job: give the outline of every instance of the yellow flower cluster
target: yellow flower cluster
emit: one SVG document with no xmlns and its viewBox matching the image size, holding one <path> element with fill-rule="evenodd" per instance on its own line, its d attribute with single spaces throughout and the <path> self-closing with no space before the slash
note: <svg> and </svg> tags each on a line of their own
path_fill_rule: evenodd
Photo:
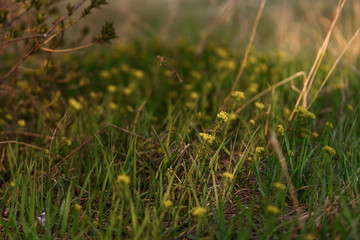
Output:
<svg viewBox="0 0 360 240">
<path fill-rule="evenodd" d="M 21 127 L 25 127 L 26 125 L 26 124 L 25 120 L 21 119 L 22 120 L 18 120 L 18 125 Z"/>
<path fill-rule="evenodd" d="M 172 206 L 173 204 L 171 200 L 167 200 L 164 202 L 164 206 L 166 209 Z"/>
<path fill-rule="evenodd" d="M 227 112 L 221 111 L 221 112 L 217 114 L 217 118 L 219 122 L 221 122 L 226 123 L 229 119 L 229 114 Z"/>
<path fill-rule="evenodd" d="M 260 154 L 261 153 L 265 151 L 264 147 L 256 147 L 255 151 Z"/>
<path fill-rule="evenodd" d="M 273 205 L 269 205 L 266 207 L 266 211 L 271 214 L 274 215 L 276 215 L 280 213 L 280 212 L 279 208 Z"/>
<path fill-rule="evenodd" d="M 130 177 L 125 174 L 122 174 L 118 176 L 116 180 L 118 183 L 128 185 L 130 184 Z"/>
<path fill-rule="evenodd" d="M 245 96 L 243 92 L 239 91 L 234 91 L 231 96 L 235 99 L 236 102 L 239 102 L 245 98 Z"/>
<path fill-rule="evenodd" d="M 230 70 L 230 71 L 235 69 L 236 68 L 236 64 L 234 60 L 220 60 L 222 61 L 218 61 L 215 66 L 217 70 L 227 69 Z"/>
<path fill-rule="evenodd" d="M 328 127 L 329 129 L 333 129 L 333 124 L 329 122 L 327 122 L 325 123 L 326 127 Z"/>
<path fill-rule="evenodd" d="M 318 138 L 319 137 L 319 133 L 315 132 L 313 132 L 312 135 L 314 138 Z"/>
<path fill-rule="evenodd" d="M 228 53 L 224 48 L 218 47 L 216 49 L 215 47 L 215 52 L 218 56 L 222 58 L 226 58 L 228 57 Z"/>
<path fill-rule="evenodd" d="M 273 186 L 276 190 L 281 191 L 285 190 L 286 188 L 287 187 L 283 184 L 279 182 L 275 182 L 274 184 L 273 182 Z"/>
<path fill-rule="evenodd" d="M 316 119 L 316 118 L 315 114 L 312 113 L 302 106 L 298 106 L 295 110 L 294 113 L 298 116 L 304 119 Z"/>
<path fill-rule="evenodd" d="M 209 134 L 205 133 L 199 133 L 199 134 L 204 142 L 209 143 L 207 144 L 212 144 L 215 139 L 215 137 Z"/>
<path fill-rule="evenodd" d="M 262 103 L 260 102 L 256 102 L 254 103 L 256 108 L 260 109 L 264 109 L 265 107 L 266 106 Z"/>
<path fill-rule="evenodd" d="M 75 210 L 80 211 L 81 211 L 82 207 L 80 204 L 75 204 L 74 206 Z"/>
<path fill-rule="evenodd" d="M 107 90 L 111 93 L 113 93 L 117 91 L 117 87 L 114 85 L 109 85 L 107 88 Z"/>
<path fill-rule="evenodd" d="M 233 174 L 229 172 L 224 172 L 223 175 L 226 180 L 230 181 L 234 179 L 234 174 Z"/>
<path fill-rule="evenodd" d="M 280 136 L 284 136 L 284 131 L 285 133 L 284 126 L 282 125 L 277 125 L 277 131 Z"/>
<path fill-rule="evenodd" d="M 130 74 L 134 76 L 135 78 L 142 79 L 144 78 L 145 74 L 142 70 L 136 69 L 131 69 L 130 72 Z"/>
<path fill-rule="evenodd" d="M 321 149 L 331 155 L 335 155 L 336 154 L 336 150 L 333 148 L 329 146 L 325 146 Z"/>
<path fill-rule="evenodd" d="M 68 104 L 76 110 L 81 110 L 83 106 L 82 105 L 80 102 L 73 98 L 69 98 L 68 102 L 70 103 Z"/>
<path fill-rule="evenodd" d="M 205 213 L 206 215 L 207 210 L 205 208 L 201 207 L 197 207 L 192 211 L 192 215 L 196 217 L 202 217 Z"/>
</svg>

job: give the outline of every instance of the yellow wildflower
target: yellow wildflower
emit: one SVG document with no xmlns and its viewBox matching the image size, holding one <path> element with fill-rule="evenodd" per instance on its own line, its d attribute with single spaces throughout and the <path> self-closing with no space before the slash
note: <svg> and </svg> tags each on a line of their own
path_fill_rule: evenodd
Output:
<svg viewBox="0 0 360 240">
<path fill-rule="evenodd" d="M 279 182 L 275 182 L 274 184 L 273 182 L 273 187 L 277 190 L 282 191 L 286 189 L 286 186 L 283 184 Z"/>
<path fill-rule="evenodd" d="M 108 85 L 107 90 L 111 93 L 113 93 L 117 91 L 117 87 L 114 85 Z"/>
<path fill-rule="evenodd" d="M 256 108 L 260 109 L 264 109 L 265 107 L 266 106 L 262 103 L 260 102 L 256 102 L 254 103 Z"/>
<path fill-rule="evenodd" d="M 109 103 L 109 107 L 111 110 L 115 110 L 119 107 L 118 106 L 116 103 L 112 102 Z"/>
<path fill-rule="evenodd" d="M 10 184 L 11 187 L 14 188 L 16 186 L 15 181 L 11 181 Z"/>
<path fill-rule="evenodd" d="M 276 215 L 280 213 L 280 209 L 277 207 L 273 205 L 269 205 L 266 207 L 266 211 L 271 214 L 274 215 Z"/>
<path fill-rule="evenodd" d="M 219 48 L 215 48 L 215 53 L 221 58 L 227 58 L 228 54 L 228 52 L 223 48 L 217 47 Z"/>
<path fill-rule="evenodd" d="M 26 123 L 24 119 L 20 119 L 22 120 L 18 120 L 18 125 L 21 127 L 25 127 L 26 125 Z"/>
<path fill-rule="evenodd" d="M 202 217 L 205 213 L 206 215 L 207 210 L 205 208 L 201 207 L 197 207 L 192 211 L 192 215 L 196 217 Z"/>
<path fill-rule="evenodd" d="M 227 112 L 221 111 L 221 112 L 217 114 L 217 118 L 219 122 L 221 122 L 226 123 L 229 119 L 229 114 Z"/>
<path fill-rule="evenodd" d="M 249 122 L 252 126 L 253 125 L 255 124 L 255 120 L 254 119 L 250 119 Z"/>
<path fill-rule="evenodd" d="M 118 176 L 117 177 L 116 181 L 121 184 L 129 185 L 130 183 L 130 177 L 125 174 L 122 174 Z"/>
<path fill-rule="evenodd" d="M 135 69 L 131 69 L 130 71 L 131 75 L 132 75 L 137 78 L 139 79 L 143 79 L 145 75 L 145 73 L 141 70 Z"/>
<path fill-rule="evenodd" d="M 209 144 L 212 144 L 215 139 L 215 137 L 209 134 L 205 133 L 199 133 L 199 134 L 203 140 L 205 142 Z"/>
<path fill-rule="evenodd" d="M 133 91 L 132 88 L 128 87 L 125 87 L 123 90 L 124 95 L 130 95 L 132 92 Z"/>
<path fill-rule="evenodd" d="M 199 93 L 195 92 L 191 92 L 190 94 L 190 98 L 194 100 L 197 100 L 199 97 Z"/>
<path fill-rule="evenodd" d="M 173 72 L 168 69 L 164 69 L 166 70 L 163 70 L 163 75 L 167 77 L 171 77 L 173 73 Z"/>
<path fill-rule="evenodd" d="M 298 106 L 298 108 L 297 106 L 294 112 L 295 113 L 301 118 L 306 119 L 306 118 L 311 119 L 316 119 L 316 118 L 315 114 L 312 113 L 302 106 Z"/>
<path fill-rule="evenodd" d="M 72 141 L 70 139 L 66 140 L 66 142 L 67 146 L 71 146 L 72 145 Z"/>
<path fill-rule="evenodd" d="M 264 147 L 256 147 L 255 151 L 260 154 L 261 153 L 265 151 Z"/>
<path fill-rule="evenodd" d="M 232 112 L 229 117 L 231 121 L 232 120 L 236 120 L 237 118 L 237 114 L 236 114 Z"/>
<path fill-rule="evenodd" d="M 77 211 L 81 211 L 82 207 L 80 204 L 75 204 L 74 207 Z"/>
<path fill-rule="evenodd" d="M 326 127 L 327 127 L 331 129 L 333 129 L 333 124 L 329 122 L 327 122 L 325 123 Z"/>
<path fill-rule="evenodd" d="M 315 240 L 316 238 L 316 236 L 315 235 L 311 233 L 307 233 L 306 235 L 305 233 L 303 240 Z"/>
<path fill-rule="evenodd" d="M 243 92 L 239 91 L 234 91 L 231 96 L 235 99 L 236 102 L 239 102 L 245 98 L 245 96 Z"/>
<path fill-rule="evenodd" d="M 104 70 L 100 72 L 100 78 L 105 79 L 107 79 L 111 77 L 111 75 L 109 71 L 105 70 Z"/>
<path fill-rule="evenodd" d="M 13 119 L 12 115 L 8 114 L 6 114 L 5 117 L 8 121 L 12 121 Z"/>
<path fill-rule="evenodd" d="M 284 136 L 284 131 L 285 133 L 284 126 L 282 125 L 277 125 L 277 132 L 278 132 L 280 136 Z"/>
<path fill-rule="evenodd" d="M 96 92 L 92 91 L 91 90 L 89 94 L 91 98 L 96 99 L 97 97 L 97 96 Z"/>
<path fill-rule="evenodd" d="M 205 86 L 207 89 L 211 89 L 213 87 L 213 83 L 209 81 L 207 81 L 205 85 Z"/>
<path fill-rule="evenodd" d="M 69 105 L 75 109 L 76 110 L 81 110 L 83 106 L 82 105 L 80 102 L 73 98 L 69 98 Z"/>
<path fill-rule="evenodd" d="M 355 111 L 354 110 L 353 106 L 351 104 L 347 104 L 347 109 L 351 112 Z"/>
<path fill-rule="evenodd" d="M 223 174 L 224 178 L 228 181 L 230 181 L 234 179 L 234 174 L 233 174 L 229 172 L 224 172 Z"/>
<path fill-rule="evenodd" d="M 325 146 L 321 149 L 331 155 L 335 155 L 336 154 L 336 150 L 333 148 L 329 146 Z"/>
<path fill-rule="evenodd" d="M 320 135 L 316 132 L 313 132 L 312 135 L 314 138 L 318 138 L 319 136 Z"/>
<path fill-rule="evenodd" d="M 172 206 L 173 204 L 171 200 L 167 200 L 164 202 L 164 206 L 166 209 Z"/>
</svg>

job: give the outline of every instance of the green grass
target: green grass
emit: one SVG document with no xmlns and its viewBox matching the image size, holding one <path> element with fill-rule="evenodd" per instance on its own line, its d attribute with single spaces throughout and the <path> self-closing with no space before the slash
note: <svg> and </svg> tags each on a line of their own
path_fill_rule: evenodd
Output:
<svg viewBox="0 0 360 240">
<path fill-rule="evenodd" d="M 359 185 L 360 166 L 359 107 L 356 94 L 360 89 L 356 74 L 343 65 L 334 73 L 325 90 L 310 109 L 316 116 L 315 120 L 297 113 L 290 123 L 288 117 L 299 95 L 288 83 L 257 99 L 265 105 L 263 109 L 251 104 L 237 115 L 234 111 L 259 92 L 300 70 L 302 65 L 309 65 L 308 60 L 291 60 L 281 53 L 252 51 L 247 68 L 238 89 L 244 92 L 245 99 L 238 101 L 231 99 L 226 110 L 231 117 L 227 122 L 217 119 L 221 103 L 230 90 L 241 58 L 240 54 L 216 43 L 208 43 L 202 56 L 195 55 L 195 45 L 182 40 L 170 46 L 163 46 L 155 39 L 146 42 L 136 41 L 124 45 L 118 44 L 106 50 L 93 50 L 76 55 L 65 55 L 63 61 L 55 61 L 49 70 L 21 74 L 23 78 L 13 78 L 18 94 L 1 105 L 1 160 L 0 237 L 11 239 L 126 239 L 196 239 L 200 238 L 235 239 L 335 239 L 356 239 L 360 236 Z M 277 156 L 269 143 L 269 129 L 276 131 L 281 124 L 285 132 L 277 134 L 299 205 L 295 206 Z M 329 69 L 330 60 L 320 68 L 314 87 L 318 88 Z M 178 71 L 182 84 L 168 66 L 158 64 L 157 55 L 161 55 Z M 46 212 L 45 227 L 36 222 L 36 216 Z M 210 144 L 199 135 L 206 132 L 215 138 Z M 302 88 L 302 79 L 296 79 L 293 85 Z M 340 85 L 345 78 L 349 78 L 349 86 Z M 332 154 L 325 146 L 329 146 L 337 152 Z M 21 124 L 18 120 L 25 120 L 25 127 Z M 203 207 L 207 213 L 198 213 Z"/>
</svg>

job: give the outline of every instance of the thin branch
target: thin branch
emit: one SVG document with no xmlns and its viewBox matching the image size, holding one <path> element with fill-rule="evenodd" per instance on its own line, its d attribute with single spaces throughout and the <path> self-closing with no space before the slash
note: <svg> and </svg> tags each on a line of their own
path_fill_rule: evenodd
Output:
<svg viewBox="0 0 360 240">
<path fill-rule="evenodd" d="M 14 42 L 30 39 L 37 38 L 43 38 L 47 36 L 44 34 L 36 34 L 34 35 L 26 36 L 13 39 L 5 41 L 5 42 L 0 43 L 0 47 L 1 47 L 5 46 Z"/>
<path fill-rule="evenodd" d="M 2 77 L 0 83 L 10 76 L 31 54 L 35 52 L 40 48 L 39 43 L 38 43 L 28 51 L 5 75 L 5 76 Z M 40 40 L 40 44 L 43 43 L 47 43 L 47 41 L 44 42 L 45 38 L 55 29 L 55 27 L 65 20 L 66 18 L 70 16 L 70 15 L 71 14 L 67 13 L 53 24 L 48 31 L 44 34 L 42 39 Z M 79 8 L 86 0 L 80 0 L 73 8 L 73 12 Z"/>
<path fill-rule="evenodd" d="M 42 51 L 43 50 L 48 52 L 59 53 L 63 53 L 75 51 L 87 48 L 92 46 L 96 44 L 97 44 L 97 42 L 93 42 L 82 46 L 66 49 L 51 49 L 43 47 L 40 47 Z"/>
</svg>

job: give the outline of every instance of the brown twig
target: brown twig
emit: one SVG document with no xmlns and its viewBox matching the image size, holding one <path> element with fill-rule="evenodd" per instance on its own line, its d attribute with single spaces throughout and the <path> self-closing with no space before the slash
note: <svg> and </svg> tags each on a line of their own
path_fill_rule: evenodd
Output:
<svg viewBox="0 0 360 240">
<path fill-rule="evenodd" d="M 40 49 L 40 47 L 38 43 L 33 47 L 16 63 L 1 79 L 0 83 L 10 76 L 30 55 Z M 70 16 L 69 13 L 67 13 L 53 24 L 49 29 L 43 36 L 43 37 L 40 41 L 40 43 L 43 43 L 45 39 L 55 28 L 58 25 L 62 22 L 68 17 Z M 77 10 L 86 0 L 81 0 L 73 7 L 73 11 Z"/>
<path fill-rule="evenodd" d="M 98 43 L 96 42 L 92 42 L 90 43 L 82 46 L 66 49 L 51 49 L 43 47 L 40 47 L 42 51 L 43 50 L 49 52 L 58 53 L 62 53 L 71 52 L 87 48 L 92 46 Z"/>
<path fill-rule="evenodd" d="M 226 105 L 232 94 L 235 90 L 244 71 L 247 64 L 247 60 L 253 43 L 255 37 L 258 24 L 260 19 L 262 15 L 263 10 L 265 6 L 266 0 L 262 0 L 261 4 L 260 5 L 259 10 L 257 15 L 253 26 L 251 35 L 246 49 L 245 52 L 244 58 L 241 65 L 240 70 L 239 70 L 234 83 L 229 93 L 225 98 L 222 104 L 220 109 L 223 110 L 225 110 Z"/>
<path fill-rule="evenodd" d="M 4 165 L 3 167 L 3 162 L 5 158 L 5 155 L 6 147 L 3 147 L 2 154 L 0 161 L 0 172 L 4 172 L 5 170 Z"/>
<path fill-rule="evenodd" d="M 157 57 L 160 63 L 160 66 L 164 65 L 170 68 L 171 69 L 173 74 L 175 74 L 178 79 L 180 83 L 183 83 L 183 81 L 180 77 L 180 76 L 175 68 L 176 67 L 174 67 L 168 63 L 163 56 L 158 55 Z"/>
<path fill-rule="evenodd" d="M 5 41 L 1 43 L 0 42 L 0 47 L 1 47 L 5 46 L 14 42 L 30 39 L 37 38 L 44 38 L 45 36 L 45 34 L 36 34 L 34 35 L 26 36 L 13 39 Z"/>
</svg>

